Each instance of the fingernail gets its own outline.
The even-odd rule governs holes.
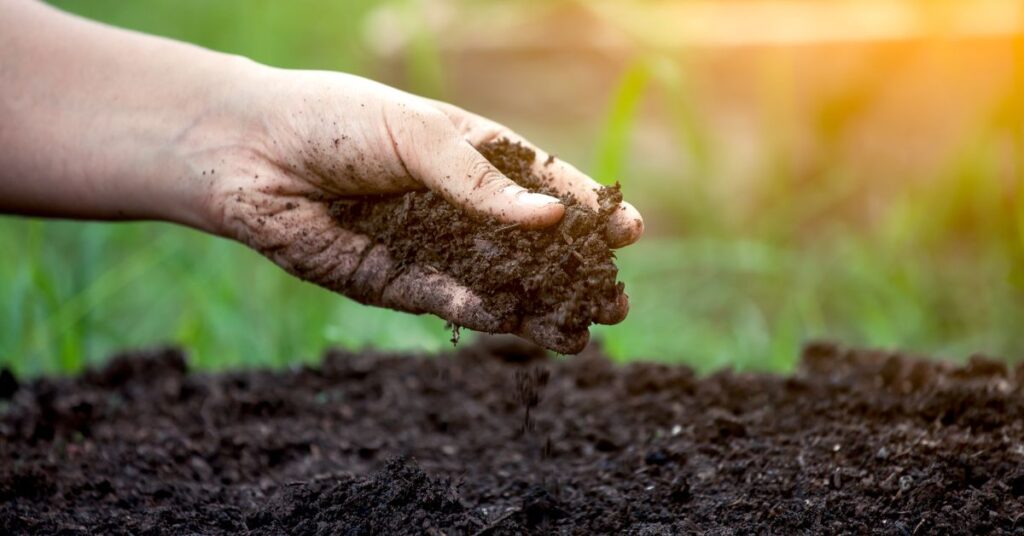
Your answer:
[[[555,204],[561,204],[560,200],[554,197],[548,195],[530,192],[524,192],[517,196],[517,199],[520,204],[532,207],[543,207]]]

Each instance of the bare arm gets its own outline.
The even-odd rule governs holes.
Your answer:
[[[231,78],[250,66],[247,60],[156,37],[110,27],[77,18],[31,0],[0,0],[0,131],[0,211],[36,215],[106,219],[166,219],[210,229],[201,188],[176,146],[197,122],[222,123],[222,134],[230,135],[231,97]]]

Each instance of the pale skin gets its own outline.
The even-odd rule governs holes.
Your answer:
[[[357,76],[331,72],[282,70],[182,43],[105,26],[63,13],[33,0],[0,0],[0,212],[35,216],[103,220],[163,220],[239,241],[263,254],[291,274],[364,303],[414,313],[432,313],[464,327],[492,333],[515,333],[561,353],[578,352],[587,342],[588,332],[560,333],[540,318],[500,318],[487,311],[479,297],[447,276],[413,267],[392,280],[388,253],[370,237],[344,230],[327,214],[330,199],[429,188],[471,214],[538,229],[557,223],[565,211],[557,199],[521,189],[488,163],[473,147],[504,136],[536,150],[538,166],[557,191],[569,192],[595,207],[598,184],[569,164],[557,159],[544,167],[549,155],[503,126],[449,104],[419,97]],[[624,202],[613,217],[607,239],[616,248],[638,241],[644,226],[637,209]],[[601,323],[617,323],[626,316],[629,301],[624,298],[600,316]]]

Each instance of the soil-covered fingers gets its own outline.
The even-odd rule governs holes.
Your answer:
[[[598,210],[600,206],[598,192],[603,186],[570,164],[537,147],[521,136],[504,126],[446,103],[435,103],[448,116],[465,138],[475,147],[503,138],[522,145],[532,150],[536,154],[533,169],[536,176],[545,178],[553,190],[563,194],[571,194],[594,210]],[[607,238],[610,246],[617,248],[626,246],[636,242],[643,233],[644,225],[642,217],[637,209],[627,202],[621,202],[612,215],[608,225]]]
[[[575,354],[581,352],[586,346],[589,341],[589,329],[566,330],[560,326],[558,320],[560,313],[555,311],[546,315],[530,317],[523,320],[517,331],[518,335],[550,350],[564,354]],[[615,303],[596,311],[593,318],[596,323],[610,325],[619,323],[627,316],[629,309],[629,299],[625,293],[620,293]]]
[[[515,223],[527,228],[541,228],[557,223],[563,216],[565,208],[556,197],[528,191],[508,178],[489,162],[469,143],[464,139],[445,115],[430,107],[419,110],[406,108],[385,117],[384,124],[398,157],[406,167],[410,175],[432,190],[441,194],[451,203],[473,214],[490,216],[505,223]]]
[[[415,314],[430,313],[460,326],[479,331],[494,333],[507,333],[515,327],[515,319],[505,318],[488,311],[480,297],[447,275],[437,271],[415,265],[397,269],[385,246],[377,244],[371,246],[361,256],[357,265],[342,285],[331,289],[344,294],[362,303]],[[339,278],[332,282],[341,282]]]
[[[513,319],[503,318],[487,310],[482,299],[469,289],[459,284],[448,275],[413,265],[387,284],[383,293],[380,305],[390,308],[413,313],[431,313],[457,325],[478,331],[493,333],[506,333],[512,330],[515,324]]]
[[[599,309],[594,317],[594,321],[599,324],[612,325],[620,323],[627,317],[629,310],[629,299],[627,293],[621,292],[613,305]]]
[[[508,139],[518,142],[532,149],[536,154],[534,165],[534,173],[539,177],[545,178],[552,189],[563,194],[571,194],[594,210],[600,210],[600,206],[598,193],[604,186],[588,176],[569,163],[557,158],[534,146],[522,138],[510,133]],[[638,210],[628,202],[621,201],[608,221],[607,238],[610,246],[616,248],[627,246],[638,241],[644,231],[644,222]]]
[[[589,341],[589,330],[585,329],[573,331],[566,331],[560,328],[551,315],[525,318],[516,334],[533,342],[538,345],[561,354],[576,354],[582,351]]]

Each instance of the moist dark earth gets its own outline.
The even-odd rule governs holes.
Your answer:
[[[616,366],[594,345],[577,357],[557,359],[515,340],[497,337],[437,357],[330,351],[317,367],[211,374],[189,373],[182,352],[166,349],[120,355],[103,368],[69,379],[43,379],[20,385],[7,373],[0,378],[4,401],[0,428],[0,532],[7,534],[684,534],[1024,534],[1024,441],[1023,370],[977,356],[962,366],[916,359],[889,352],[851,350],[823,343],[808,346],[793,376],[722,372],[699,378],[687,367],[638,363]]]
[[[415,191],[393,196],[343,200],[332,204],[331,212],[343,227],[373,237],[387,247],[398,271],[415,264],[448,274],[480,296],[488,310],[500,318],[542,317],[555,332],[572,333],[581,331],[601,317],[601,312],[615,310],[624,287],[617,279],[614,255],[605,238],[608,221],[623,198],[617,186],[602,189],[598,194],[600,209],[595,211],[581,204],[574,196],[556,193],[534,169],[535,153],[530,149],[504,139],[478,146],[480,153],[508,177],[526,189],[562,198],[566,211],[564,218],[553,227],[539,230],[527,230],[489,218],[478,221],[450,204],[439,194],[428,191]]]

